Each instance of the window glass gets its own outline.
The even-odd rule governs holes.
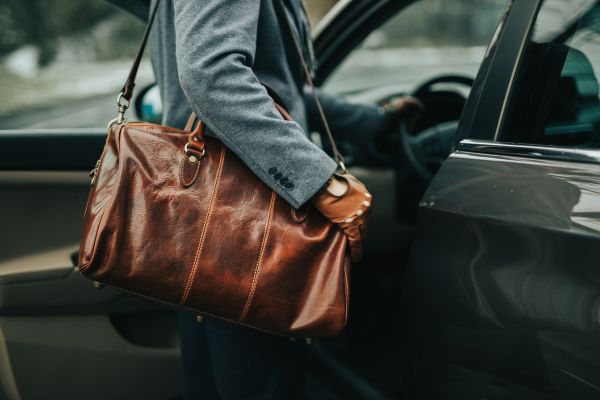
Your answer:
[[[116,115],[116,97],[126,77],[145,25],[138,19],[113,8],[105,2],[97,0],[19,0],[0,2],[0,87],[2,91],[0,98],[0,129],[102,127]],[[148,60],[141,66],[138,89],[152,81],[152,73]]]
[[[514,142],[594,148],[600,147],[600,105],[598,75],[600,68],[600,2],[587,0],[545,0],[540,10],[516,76],[515,82],[507,107],[502,135],[503,140]]]
[[[508,1],[504,0],[420,0],[406,7],[380,27],[376,29],[354,50],[350,54],[331,76],[325,84],[326,89],[333,92],[346,94],[378,88],[382,90],[400,92],[412,89],[419,83],[437,76],[457,74],[474,77]]]

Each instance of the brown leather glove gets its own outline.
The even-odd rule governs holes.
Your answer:
[[[366,234],[368,217],[369,218],[372,201],[372,196],[361,182],[351,174],[334,174],[332,179],[337,181],[330,182],[323,188],[312,198],[312,202],[319,211],[328,219],[333,223],[337,224],[344,232],[348,239],[350,247],[352,260],[357,263],[362,257],[362,242]],[[345,186],[345,190],[338,194],[334,189],[334,186],[339,186],[340,182]]]

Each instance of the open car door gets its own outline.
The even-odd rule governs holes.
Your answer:
[[[458,148],[443,165],[421,200],[417,231],[408,268],[406,314],[414,327],[408,334],[411,355],[407,381],[421,398],[502,399],[591,399],[600,397],[600,270],[597,265],[600,255],[600,164],[599,139],[600,104],[597,73],[600,69],[600,41],[591,20],[600,10],[596,1],[578,2],[548,0],[511,3],[480,70],[460,123]]]
[[[43,20],[39,21],[55,53],[50,64],[36,63],[27,57],[36,48],[8,54],[2,75],[2,87],[8,90],[9,97],[1,106],[0,129],[0,399],[174,399],[180,396],[180,370],[176,312],[107,288],[99,291],[75,269],[83,212],[90,185],[89,173],[99,156],[107,133],[106,124],[113,115],[115,93],[130,64],[129,51],[105,61],[100,57],[79,61],[77,51],[83,51],[94,36],[110,34],[109,30],[132,29],[119,40],[136,45],[144,25],[100,2],[80,1],[68,5],[80,13],[91,16],[91,34],[76,32],[53,45],[58,38]],[[55,8],[67,2],[41,2],[31,10],[20,10],[21,2],[14,2],[14,16],[19,11],[38,12],[41,18],[53,18],[75,10]],[[74,62],[65,61],[65,57],[75,57]]]

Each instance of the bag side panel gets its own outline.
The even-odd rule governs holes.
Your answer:
[[[253,276],[259,256],[261,241],[264,233],[271,193],[270,189],[246,167],[240,159],[230,151],[226,151],[225,161],[209,229],[204,245],[198,271],[192,284],[192,288],[186,306],[201,310],[237,321],[241,314],[251,289]]]
[[[346,251],[346,238],[340,230],[331,224],[312,206],[307,207],[307,217],[305,221],[299,222],[293,218],[288,204],[282,201],[278,204],[272,225],[270,237],[265,250],[263,263],[257,285],[255,297],[245,322],[259,326],[263,326],[272,331],[283,332],[296,336],[318,337],[335,335],[345,327],[348,306],[347,283],[347,273],[349,261]]]
[[[202,189],[193,191],[182,187],[179,178],[179,166],[184,156],[183,147],[187,140],[187,136],[166,132],[157,132],[125,127],[121,132],[120,140],[115,144],[119,152],[119,173],[110,206],[106,211],[108,215],[103,219],[96,242],[94,261],[85,273],[92,279],[136,293],[147,295],[175,304],[181,299],[194,257],[194,250],[197,243],[202,222],[206,215],[209,192],[217,159],[210,154],[202,160],[203,166],[196,183]]]

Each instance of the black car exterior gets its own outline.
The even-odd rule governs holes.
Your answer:
[[[407,346],[412,356],[406,367],[409,396],[420,398],[493,399],[600,399],[600,173],[598,85],[600,38],[596,33],[600,7],[596,1],[511,1],[483,62],[460,122],[456,150],[443,165],[420,202],[417,230],[407,272],[404,318],[408,325]]]

